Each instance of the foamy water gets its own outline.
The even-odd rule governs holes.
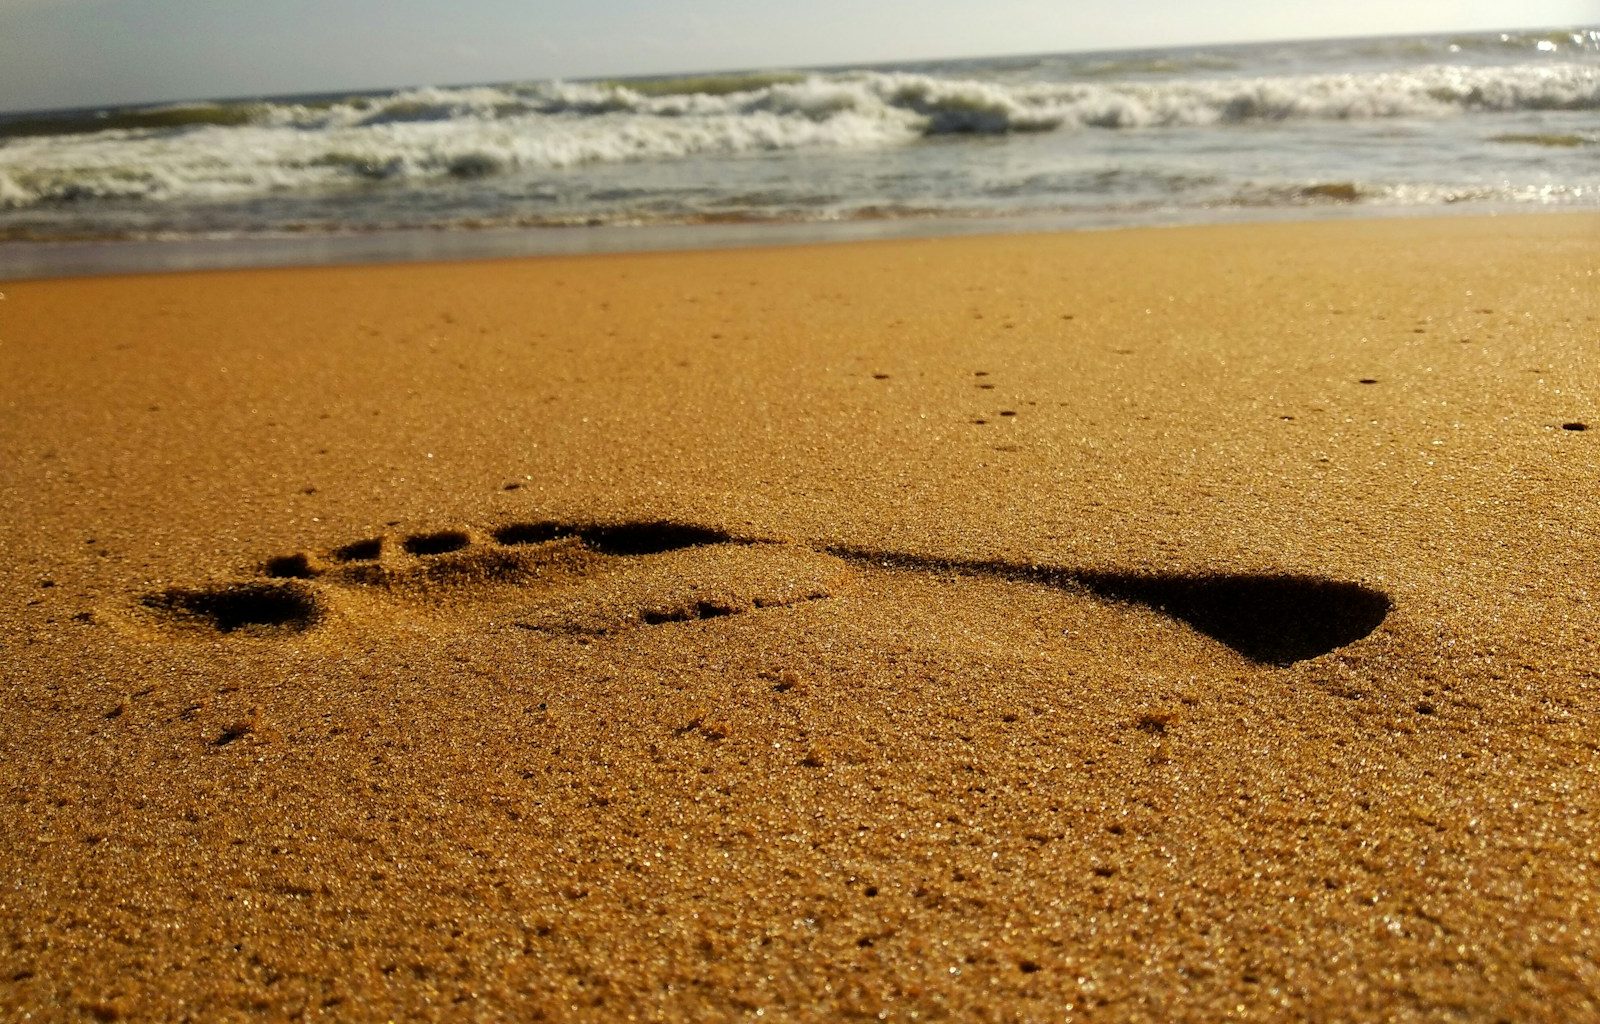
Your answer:
[[[1246,209],[1372,204],[1424,208],[1452,203],[1600,206],[1600,30],[1359,40],[957,61],[911,65],[594,82],[539,82],[0,116],[0,238],[231,237],[268,233],[508,226],[847,221],[977,217],[1198,218]]]

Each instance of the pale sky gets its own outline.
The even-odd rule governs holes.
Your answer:
[[[773,67],[1300,38],[1587,25],[1600,22],[1600,0],[1347,0],[1310,4],[1270,0],[819,0],[779,3],[768,0],[0,0],[0,111],[415,85]]]

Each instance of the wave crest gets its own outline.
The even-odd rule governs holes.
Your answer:
[[[22,118],[0,123],[0,208],[87,201],[228,198],[416,180],[482,178],[534,169],[818,147],[879,147],[905,144],[921,137],[1103,129],[1151,129],[1319,119],[1345,120],[1503,112],[1600,110],[1600,66],[1554,63],[1505,67],[1430,66],[1406,71],[1173,81],[1004,82],[901,72],[772,73],[628,83],[543,82],[494,87],[409,89],[381,96],[295,102],[192,105],[123,112],[117,118],[93,117],[94,131],[64,130],[65,114],[46,133]]]

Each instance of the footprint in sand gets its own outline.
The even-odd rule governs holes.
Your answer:
[[[345,599],[361,594],[439,612],[493,599],[515,610],[508,625],[537,632],[606,636],[634,628],[712,619],[823,600],[845,590],[860,573],[881,572],[983,576],[1027,586],[1048,587],[1076,597],[1141,605],[1176,621],[1260,665],[1284,666],[1328,653],[1366,637],[1382,624],[1392,606],[1386,594],[1358,584],[1309,575],[1120,573],[1056,568],[1001,561],[945,559],[837,545],[814,549],[685,523],[646,521],[603,524],[539,522],[509,524],[484,535],[463,529],[367,538],[321,553],[303,552],[271,558],[262,567],[261,578],[201,588],[173,588],[144,596],[141,606],[170,628],[273,636],[319,627]]]

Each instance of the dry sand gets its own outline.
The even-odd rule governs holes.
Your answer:
[[[1581,215],[1173,229],[706,253],[159,276],[12,284],[0,306],[0,1016],[7,1019],[1578,1020],[1600,1017],[1599,548],[1595,485],[1600,426],[1600,217]]]

